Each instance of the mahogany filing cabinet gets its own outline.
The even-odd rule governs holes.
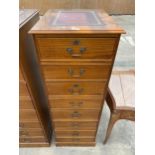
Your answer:
[[[20,18],[19,27],[19,67],[19,122],[19,143],[20,147],[32,147],[49,146],[51,139],[52,130],[48,105],[48,100],[42,83],[42,79],[35,53],[35,48],[33,40],[32,35],[28,34],[28,32],[33,25],[39,20],[39,14],[37,10],[26,9],[22,9],[21,11],[20,9],[20,15],[19,20]]]
[[[37,50],[37,54],[44,81],[45,86],[48,96],[50,110],[55,136],[56,146],[94,146],[98,127],[108,85],[120,37],[124,30],[115,24],[111,17],[104,11],[92,10],[49,10],[29,32],[33,36]]]

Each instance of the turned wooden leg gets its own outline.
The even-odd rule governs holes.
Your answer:
[[[117,114],[113,113],[112,113],[110,117],[109,123],[108,126],[106,133],[105,139],[104,142],[105,145],[111,133],[113,127],[115,123],[119,118],[119,115],[116,113]]]

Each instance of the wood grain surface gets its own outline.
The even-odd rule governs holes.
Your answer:
[[[51,125],[48,108],[47,107],[47,100],[42,83],[42,79],[40,73],[39,67],[37,63],[35,52],[35,48],[33,40],[32,35],[28,34],[28,32],[31,28],[39,19],[39,14],[37,10],[33,10],[25,9],[24,10],[20,10],[19,15],[20,15],[19,28],[19,67],[19,97],[19,122],[20,120],[19,127],[20,131],[19,134],[19,138],[20,146],[24,147],[25,146],[37,146],[38,142],[40,147],[42,142],[44,147],[45,145],[45,141],[48,146],[51,140]]]
[[[64,120],[59,120],[61,121],[57,120],[56,121],[54,120],[53,119],[53,124],[55,128],[55,130],[96,130],[98,122],[99,121],[91,120],[81,120],[83,121],[79,120],[71,120],[73,121],[69,120],[70,121]]]
[[[81,146],[83,142],[83,146],[91,146],[95,144],[96,133],[98,129],[98,125],[100,118],[109,80],[111,73],[120,37],[125,31],[116,24],[113,20],[105,11],[91,10],[49,10],[34,27],[30,30],[30,34],[33,34],[37,49],[37,53],[45,83],[49,99],[52,120],[56,135],[56,145],[67,145],[71,146],[71,142],[73,142],[72,146]],[[84,21],[81,23],[86,23],[89,25],[81,26],[80,24],[76,26],[69,24],[73,22],[74,24],[79,22],[75,17],[81,15],[81,20],[91,20],[93,19],[88,19],[86,14],[89,14],[89,18],[93,18],[92,15],[99,18],[102,24],[97,26],[93,26]],[[55,25],[56,21],[58,21],[62,14],[64,18],[69,19],[69,23],[67,26]],[[96,132],[90,135],[87,133],[80,133],[81,130],[92,130]],[[59,137],[59,135],[69,135],[65,138]],[[57,134],[57,130],[62,130],[62,132]],[[66,20],[64,21],[61,17],[61,23],[63,20],[66,25]],[[74,135],[79,135],[76,139]],[[71,132],[76,130],[76,133]],[[85,139],[84,136],[88,135]]]

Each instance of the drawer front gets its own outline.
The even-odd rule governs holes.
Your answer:
[[[34,136],[44,136],[44,134],[42,130],[43,129],[37,129],[33,130],[23,129],[25,130],[20,130],[19,135],[20,133],[20,137],[28,137],[31,136],[29,137]]]
[[[73,38],[37,38],[37,42],[39,49],[38,47],[40,58],[41,60],[56,59],[110,59],[113,57],[114,53],[115,44],[117,40],[117,38]]]
[[[112,67],[108,64],[93,64],[85,63],[84,65],[74,64],[69,65],[61,63],[59,63],[59,65],[52,64],[48,65],[42,65],[43,71],[43,72],[45,79],[107,79],[111,68]]]
[[[78,146],[76,147],[81,146],[79,147],[83,146],[81,147],[88,146],[94,146],[97,144],[94,142],[77,142],[79,143],[75,142],[59,142],[61,143],[57,142],[56,141],[56,146],[74,146],[74,147]]]
[[[41,143],[35,142],[37,143],[33,142],[34,143],[24,142],[25,143],[21,142],[19,143],[19,147],[23,147],[27,148],[32,147],[30,148],[35,147],[49,147],[50,146],[49,142],[39,142]]]
[[[64,100],[63,99],[53,100],[55,99],[51,100],[53,99],[49,100],[50,107],[53,108],[69,108],[74,109],[78,108],[83,109],[100,109],[102,105],[102,100],[89,100],[75,99],[77,100],[72,99]]]
[[[23,147],[27,148],[32,147],[30,148],[37,147],[49,147],[50,146],[49,142],[44,142],[36,143],[38,142],[34,143],[36,142],[32,143],[28,143],[24,142],[25,143],[21,142],[19,143],[19,147]]]
[[[26,109],[22,110],[24,109],[20,109],[19,114],[19,118],[21,121],[25,121],[30,120],[28,121],[37,120],[38,122],[38,118],[36,114],[35,110],[32,110],[28,109],[29,110]]]
[[[77,120],[82,119],[96,120],[100,119],[99,118],[100,111],[98,110],[54,110],[50,113],[52,113],[52,117],[54,120],[63,119],[76,119],[74,120],[79,119]]]
[[[56,137],[56,138],[65,137],[78,137],[76,138],[81,137],[95,137],[96,133],[96,131],[94,130],[67,130],[69,131],[63,130],[57,130],[55,131]]]
[[[71,121],[54,121],[53,119],[53,123],[56,130],[96,130],[98,123],[97,121],[80,121],[82,120],[78,121],[75,120]]]
[[[25,138],[21,138],[20,137],[19,142],[24,143],[38,142],[48,142],[46,141],[48,140],[43,137],[23,137]]]
[[[19,102],[19,108],[22,109],[34,109],[33,103],[32,103],[31,99],[27,99],[29,98],[25,99],[20,99]]]
[[[90,138],[92,137],[88,138],[83,138],[79,137],[81,138],[56,138],[56,142],[95,142],[95,138]]]
[[[20,96],[29,96],[29,93],[25,82],[20,82],[19,85],[19,92]]]
[[[83,82],[79,81],[81,82],[48,82],[46,83],[47,85],[48,94],[51,95],[102,95],[104,92],[105,82],[93,82],[91,81],[87,82],[81,81]]]
[[[41,126],[39,122],[37,121],[35,122],[20,122],[19,125],[20,129],[24,129],[33,128],[41,128]]]

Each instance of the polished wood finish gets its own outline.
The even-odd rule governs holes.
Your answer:
[[[55,131],[56,135],[56,139],[57,138],[63,137],[61,138],[69,137],[67,138],[71,137],[70,138],[74,137],[78,138],[76,137],[95,137],[96,133],[96,130],[57,130]]]
[[[95,120],[96,121],[92,120],[73,120],[73,119],[68,121],[64,120],[59,120],[61,121],[57,120],[53,120],[53,124],[55,128],[55,130],[96,130],[98,123],[98,119],[97,121]]]
[[[19,130],[20,128],[19,135],[19,143],[20,147],[32,147],[49,146],[51,139],[51,125],[48,107],[47,99],[44,88],[43,89],[42,79],[36,57],[35,53],[35,49],[32,37],[32,35],[29,35],[28,32],[33,25],[39,20],[39,14],[37,10],[32,10],[26,9],[24,10],[20,10],[20,14],[19,37],[19,49],[20,47],[19,56],[19,63],[20,61],[19,68],[19,123]]]
[[[32,137],[35,136],[33,137],[37,136],[44,137],[42,135],[44,134],[43,131],[39,131],[39,130],[32,131],[20,130],[20,135],[21,139],[23,136],[24,138],[27,137]]]
[[[97,145],[96,144],[95,142],[56,142],[56,146],[61,146],[62,147],[66,146],[69,147],[67,146],[76,147],[77,145],[77,147],[81,146],[80,147],[90,146],[88,147],[93,146]]]
[[[107,92],[106,99],[107,104],[110,110],[111,114],[110,113],[110,118],[107,130],[106,135],[104,142],[104,144],[106,143],[111,133],[113,127],[118,120],[124,119],[128,120],[135,121],[135,109],[134,105],[135,105],[134,101],[135,97],[135,78],[133,73],[129,73],[127,72],[125,73],[117,73],[113,74],[110,80],[109,88]],[[119,91],[118,89],[119,87]]]
[[[49,95],[100,95],[104,94],[105,82],[95,82],[87,81],[89,82],[82,81],[78,82],[80,81],[72,82],[73,81],[64,82],[60,81],[62,82],[47,82],[46,84],[48,85],[47,90]],[[92,88],[94,89],[91,89]]]
[[[25,110],[21,109],[19,111],[19,116],[21,121],[27,121],[27,120],[31,121],[35,120],[34,121],[38,120],[38,118],[35,110],[33,109],[27,109],[29,110],[25,109],[27,110],[23,109]]]
[[[29,96],[29,93],[27,88],[27,84],[24,82],[20,82],[19,89],[21,97],[22,96]]]
[[[44,135],[43,137],[39,137],[35,136],[37,137],[32,138],[34,137],[23,137],[25,138],[21,137],[20,136],[19,142],[23,142],[21,143],[26,142],[31,142],[29,143],[33,142],[31,143],[36,142],[48,142],[47,139],[45,139]]]
[[[99,113],[100,109],[98,110],[94,109],[96,110],[89,109],[89,110],[82,109],[78,110],[80,109],[72,110],[74,109],[64,110],[59,110],[53,109],[55,110],[51,111],[52,112],[53,120],[57,121],[58,120],[64,120],[62,119],[69,120],[73,120],[71,121],[78,120],[96,120],[96,122],[99,118]]]
[[[114,44],[117,39],[118,38],[112,37],[114,38],[96,38],[95,40],[91,38],[87,38],[87,40],[83,38],[40,38],[37,39],[37,43],[39,48],[40,59],[44,61],[52,59],[70,59],[74,60],[75,58],[80,59],[107,59],[111,60],[112,58],[114,46]],[[70,48],[72,51],[71,55],[70,53],[69,55],[67,50]],[[56,46],[58,48],[53,48]],[[83,52],[79,52],[82,51],[83,48]],[[77,42],[78,44],[75,43]]]
[[[61,9],[98,9],[102,9],[106,10],[109,14],[123,14],[121,15],[128,14],[135,14],[135,0],[49,0],[36,0],[38,1],[33,0],[29,1],[25,0],[20,0],[19,3],[20,8],[31,8],[31,9],[35,8],[39,10],[40,10],[40,14],[42,15],[49,9],[56,9],[54,8]]]
[[[27,96],[25,97],[21,97],[20,95],[19,103],[20,101],[19,108],[22,109],[33,109],[34,108],[33,104],[31,100],[32,99]]]
[[[30,142],[32,143],[28,142],[20,142],[20,147],[49,147],[49,144],[46,142],[32,142],[34,143]]]
[[[100,109],[102,104],[102,100],[100,99],[89,99],[83,100],[85,99],[79,99],[74,98],[70,99],[50,99],[49,102],[50,106],[53,110],[54,107],[55,109],[60,107],[64,109],[66,108],[67,109],[74,109],[78,108],[83,109]]]
[[[41,20],[28,32],[33,35],[37,50],[37,54],[44,79],[47,92],[48,93],[49,103],[52,119],[54,130],[55,128],[56,144],[58,146],[95,146],[95,140],[101,113],[109,80],[111,73],[121,33],[124,33],[124,30],[117,26],[114,22],[111,17],[107,15],[104,11],[90,10],[49,10]],[[76,15],[83,21],[77,20],[72,20]],[[87,24],[82,26],[79,24]],[[82,20],[87,18],[87,20]]]
[[[95,138],[90,138],[92,137],[86,138],[81,138],[83,137],[79,138],[73,138],[75,137],[71,138],[56,138],[56,141],[59,142],[79,142],[77,143],[84,142],[94,142],[95,140]]]
[[[43,65],[42,66],[43,70],[43,74],[46,79],[81,79],[100,79],[102,80],[107,79],[110,71],[110,63],[78,63],[70,62],[72,63],[67,62],[69,63],[46,63]],[[103,71],[104,68],[104,73]]]
[[[34,121],[21,121],[19,124],[19,126],[21,130],[24,129],[32,129],[36,128],[40,129],[41,127],[41,125],[37,119],[37,121],[33,120]]]

